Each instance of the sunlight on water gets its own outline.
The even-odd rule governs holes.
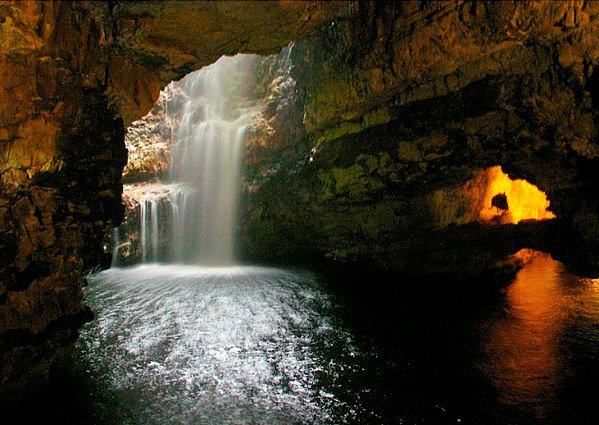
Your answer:
[[[112,269],[92,276],[85,290],[87,301],[98,316],[84,327],[77,343],[77,379],[84,379],[90,414],[98,424],[221,423],[458,423],[490,423],[511,424],[534,423],[584,423],[592,415],[599,355],[599,280],[574,277],[547,254],[528,250],[517,254],[525,264],[513,282],[487,300],[480,292],[468,299],[467,287],[447,288],[447,283],[428,280],[376,282],[360,276],[362,291],[354,295],[355,300],[341,308],[343,298],[309,275],[270,268],[233,266],[207,267],[150,264],[126,269]],[[380,291],[386,283],[419,287],[413,292],[388,293],[367,302],[374,286]]]

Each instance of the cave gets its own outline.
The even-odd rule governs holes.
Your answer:
[[[550,209],[550,202],[545,194],[539,188],[523,179],[514,180],[504,173],[501,166],[492,166],[478,173],[466,185],[466,191],[472,203],[472,219],[481,221],[494,222],[501,224],[517,224],[525,219],[534,221],[556,219],[555,215]]]
[[[599,260],[599,83],[599,4],[593,2],[473,1],[456,2],[293,1],[257,2],[8,1],[0,3],[0,413],[6,418],[58,420],[76,423],[553,423],[594,423],[597,383]]]

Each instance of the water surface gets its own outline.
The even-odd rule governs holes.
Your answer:
[[[599,371],[599,281],[572,276],[546,254],[537,254],[502,291],[492,281],[460,282],[380,276],[339,275],[326,277],[266,268],[244,267],[211,268],[150,265],[127,269],[112,269],[93,276],[86,291],[87,301],[97,313],[97,319],[86,325],[79,340],[73,372],[79,381],[79,399],[86,420],[97,423],[408,423],[594,423]]]

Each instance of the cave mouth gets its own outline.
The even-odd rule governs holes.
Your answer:
[[[599,270],[599,224],[597,119],[599,102],[597,31],[599,2],[530,3],[440,2],[306,2],[1,2],[0,7],[0,147],[3,165],[0,172],[0,412],[4,397],[48,387],[55,399],[46,404],[27,399],[14,413],[66,417],[83,408],[81,423],[418,423],[571,422],[594,423],[593,392],[599,372],[599,282],[572,275],[571,262]],[[125,173],[124,127],[148,112],[165,83],[235,52],[273,53],[295,39],[292,73],[285,56],[255,58],[256,84],[247,94],[234,82],[207,84],[200,107],[174,117],[188,100],[174,89],[164,98],[162,116],[153,113],[133,125],[126,137],[139,136]],[[111,256],[101,251],[101,239],[124,219],[114,236],[115,267],[101,271]],[[49,382],[63,361],[75,385]],[[226,68],[218,76],[246,81],[248,69]],[[519,271],[503,260],[522,246],[549,253],[518,251]],[[190,121],[188,138],[173,145],[186,118]],[[274,264],[284,268],[237,266],[242,258],[253,264]]]
[[[500,165],[496,165],[478,172],[465,186],[465,191],[470,199],[472,207],[471,216],[473,220],[499,224],[516,224],[528,220],[546,220],[555,219],[556,215],[550,210],[550,202],[546,194],[533,184],[523,179],[512,179],[505,173]]]
[[[268,83],[281,72],[285,72],[284,66],[274,66],[277,55],[263,56],[248,54],[240,54],[233,56],[223,56],[214,63],[168,84],[161,92],[151,111],[127,129],[125,141],[129,153],[127,166],[123,170],[123,199],[126,207],[123,223],[113,231],[109,245],[113,257],[112,266],[122,266],[143,263],[193,264],[209,266],[235,264],[237,256],[237,232],[240,195],[242,191],[243,161],[246,139],[256,132],[264,113],[269,87]]]

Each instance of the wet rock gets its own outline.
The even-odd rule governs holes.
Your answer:
[[[160,91],[169,82],[212,62],[222,55],[239,52],[275,52],[294,39],[311,34],[325,21],[347,10],[346,4],[313,2],[297,3],[256,4],[254,13],[248,14],[246,6],[241,4],[183,3],[179,4],[90,2],[1,2],[0,7],[0,326],[0,404],[45,384],[51,368],[63,355],[70,340],[75,339],[80,321],[67,318],[85,318],[81,290],[84,272],[106,264],[103,242],[106,234],[123,219],[121,174],[127,157],[124,140],[124,126],[140,118],[150,110]],[[135,155],[125,177],[135,180],[165,173],[166,149],[153,148]],[[152,121],[140,124],[151,127]]]
[[[505,234],[497,225],[479,233],[470,223],[471,204],[459,189],[482,170],[499,164],[511,178],[525,179],[545,192],[561,225],[554,234],[536,230],[546,238],[544,249],[561,253],[569,267],[595,274],[599,269],[597,229],[597,150],[596,83],[598,7],[588,3],[498,3],[489,8],[485,4],[416,3],[358,3],[355,17],[339,20],[321,29],[318,35],[296,45],[291,55],[292,75],[301,94],[305,136],[292,153],[262,157],[260,165],[247,164],[248,190],[244,199],[243,242],[248,259],[284,262],[293,259],[326,257],[342,262],[354,262],[415,273],[449,271],[466,273],[492,266],[506,250],[486,249],[480,239]],[[520,234],[509,233],[511,247],[518,250]]]
[[[262,76],[269,82],[266,105],[248,140],[242,232],[246,256],[261,260],[284,261],[323,258],[415,272],[481,272],[525,245],[553,251],[570,266],[589,271],[597,270],[599,250],[597,112],[599,103],[597,5],[592,2],[426,2],[394,3],[288,2],[255,4],[251,14],[242,3],[4,2],[0,8],[0,397],[31,389],[47,380],[50,368],[62,355],[86,314],[81,301],[82,272],[106,263],[104,236],[123,219],[121,173],[126,161],[124,128],[149,112],[166,84],[224,55],[238,52],[272,54],[296,39],[292,48],[273,62],[264,62]],[[468,204],[457,193],[477,172],[499,163],[512,178],[525,178],[545,192],[559,221],[495,226],[468,221]],[[168,159],[168,143],[132,144],[127,179],[138,181],[163,176]],[[151,118],[135,127],[163,141],[164,136]]]

